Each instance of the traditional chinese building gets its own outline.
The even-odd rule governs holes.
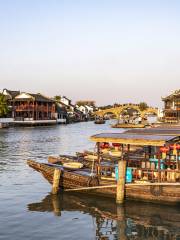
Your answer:
[[[178,90],[177,90],[170,95],[166,97],[162,98],[162,99],[164,102],[164,116],[165,122],[176,123],[180,122],[180,89]]]
[[[13,111],[13,116],[15,120],[20,121],[27,121],[46,120],[55,120],[56,118],[55,104],[54,100],[50,99],[51,98],[46,97],[39,93],[37,94],[21,93],[15,97],[12,101]]]

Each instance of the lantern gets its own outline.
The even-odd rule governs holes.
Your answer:
[[[176,144],[176,149],[179,150],[180,150],[180,144]]]
[[[119,143],[112,143],[112,145],[115,149],[117,151],[120,149],[118,148],[122,145]]]
[[[109,143],[105,142],[104,143],[100,143],[100,148],[103,149],[109,148]]]
[[[177,150],[180,150],[180,144],[172,144],[171,146],[170,144],[170,149],[174,150],[173,151],[173,155],[177,155]]]
[[[177,153],[176,144],[172,144],[171,146],[170,144],[170,149],[173,150],[173,155],[177,155]]]
[[[162,159],[165,159],[166,157],[167,152],[169,151],[169,147],[164,147],[166,146],[162,147],[161,146],[160,151],[162,154]]]
[[[120,147],[122,145],[119,143],[112,143],[112,146],[115,147]]]

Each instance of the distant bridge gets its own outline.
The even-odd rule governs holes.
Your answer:
[[[111,114],[115,115],[118,120],[121,114],[122,114],[124,110],[132,109],[137,111],[143,119],[143,117],[148,114],[153,114],[158,115],[158,109],[156,108],[149,107],[146,109],[142,111],[139,106],[140,105],[134,104],[125,104],[117,107],[101,110],[94,112],[95,117],[96,116],[103,117],[107,114]]]

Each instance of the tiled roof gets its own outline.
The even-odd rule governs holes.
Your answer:
[[[14,98],[21,93],[19,92],[21,91],[14,91],[6,89],[3,89],[7,91],[6,92],[11,96],[13,97],[11,98]]]
[[[180,89],[176,90],[171,94],[166,97],[161,98],[164,100],[172,99],[171,98],[176,96],[180,96]]]
[[[34,97],[36,101],[47,102],[55,102],[55,101],[39,93],[37,94],[32,94],[30,93],[28,94]]]

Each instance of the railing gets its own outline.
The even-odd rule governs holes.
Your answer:
[[[54,107],[40,106],[32,106],[22,105],[20,106],[16,106],[15,109],[17,111],[32,111],[51,112],[55,111],[55,108]]]
[[[168,159],[167,161],[161,160],[160,165],[161,169],[158,169],[158,163],[152,162],[142,158],[134,158],[130,160],[127,160],[127,167],[131,169],[132,171],[132,181],[138,181],[143,182],[141,181],[156,182],[179,182],[180,184],[180,167],[179,169],[180,160],[170,160]],[[108,161],[109,162],[103,162],[102,160],[101,164],[96,163],[96,168],[99,169],[100,175],[102,177],[106,177],[115,178],[115,166],[117,166],[118,165]]]
[[[43,117],[37,119],[31,118],[17,117],[16,118],[15,116],[14,121],[24,121],[22,122],[31,121],[44,121],[48,120],[46,121],[51,120],[55,120],[57,119],[53,117],[51,118],[45,117],[41,118]]]
[[[174,170],[164,169],[159,171],[156,169],[152,170],[147,168],[141,169],[143,168],[137,168],[132,170],[133,172],[133,179],[136,180],[141,180],[155,182],[179,182],[180,184],[180,170]]]

